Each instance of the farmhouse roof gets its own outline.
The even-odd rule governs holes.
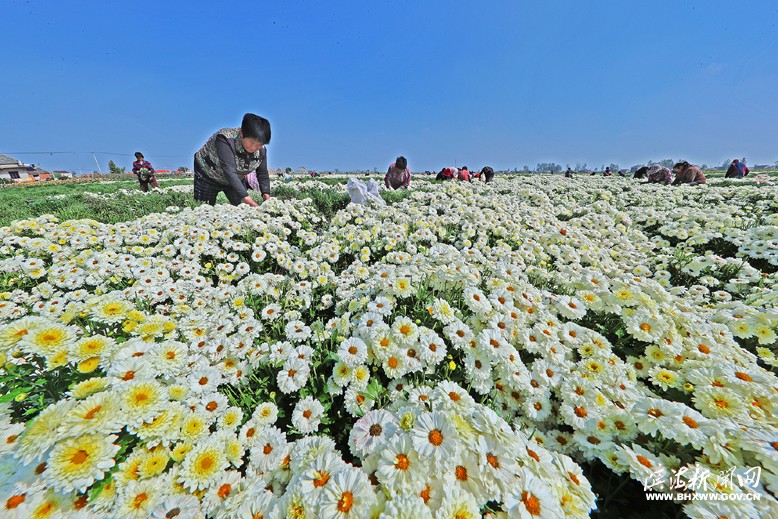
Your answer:
[[[18,165],[22,162],[18,160],[6,155],[0,154],[0,165]]]

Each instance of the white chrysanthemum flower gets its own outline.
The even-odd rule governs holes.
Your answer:
[[[469,416],[472,412],[475,401],[466,390],[454,382],[446,380],[439,383],[435,388],[433,392],[433,401],[439,405],[438,409],[453,412],[465,416]]]
[[[333,480],[320,499],[320,510],[323,516],[339,519],[362,518],[366,516],[376,499],[366,473],[357,469],[347,469],[334,475]]]
[[[333,480],[333,476],[350,467],[335,452],[326,452],[316,457],[309,465],[303,468],[301,472],[295,475],[296,482],[299,482],[300,487],[305,495],[308,502],[313,506],[321,498],[321,494],[329,488]]]
[[[126,485],[118,489],[118,495],[115,502],[115,508],[112,512],[117,514],[121,517],[126,517],[134,519],[148,518],[159,504],[163,497],[163,488],[157,478],[142,480],[129,480]]]
[[[661,319],[647,311],[641,310],[633,314],[626,322],[626,329],[633,337],[639,340],[652,343],[657,341],[667,332],[668,328],[667,324]]]
[[[444,519],[479,519],[482,517],[480,511],[480,504],[476,497],[469,493],[458,488],[448,489],[434,517]]]
[[[120,323],[124,320],[127,313],[133,309],[133,305],[128,301],[107,296],[89,308],[91,315],[95,320],[108,324],[115,323]]]
[[[356,422],[353,427],[349,436],[349,445],[353,454],[362,458],[378,449],[388,441],[393,435],[397,429],[397,424],[394,415],[384,410],[372,410],[367,413]]]
[[[285,332],[286,337],[289,341],[296,342],[303,342],[311,336],[311,328],[302,321],[298,320],[293,320],[286,325]]]
[[[261,311],[261,315],[262,319],[267,320],[274,320],[280,318],[282,315],[282,310],[280,306],[274,303],[267,306]]]
[[[213,421],[213,416],[202,409],[197,410],[187,410],[181,420],[180,433],[181,439],[188,441],[193,443],[208,435],[210,425]]]
[[[241,491],[246,481],[237,471],[227,471],[222,473],[218,479],[209,487],[202,499],[202,509],[208,514],[214,516],[226,512],[225,507],[226,502],[231,498],[235,498]]]
[[[151,519],[169,519],[172,517],[197,519],[204,517],[204,513],[201,509],[199,500],[196,496],[188,494],[175,494],[162,499],[160,503],[155,507],[150,516]]]
[[[746,415],[747,410],[743,402],[743,397],[737,394],[734,390],[724,387],[702,387],[696,389],[692,398],[695,405],[705,416],[712,419],[723,418],[733,418],[737,419]]]
[[[420,457],[425,463],[429,462],[437,470],[444,470],[454,463],[455,457],[459,452],[458,435],[455,429],[444,413],[438,412],[424,413],[416,418],[411,434],[413,445]]]
[[[185,457],[178,475],[178,482],[191,491],[204,490],[210,487],[215,481],[219,479],[228,465],[228,461],[224,453],[223,445],[219,442],[209,441],[204,441],[195,445]]]
[[[160,344],[153,349],[151,355],[154,360],[154,366],[158,373],[166,377],[175,377],[180,374],[187,367],[188,357],[188,350],[185,344],[175,341],[167,341]]]
[[[350,337],[342,342],[339,347],[337,353],[340,360],[349,367],[353,368],[364,363],[367,359],[367,345],[360,338],[354,337]]]
[[[406,298],[410,296],[414,293],[414,289],[413,285],[410,280],[402,277],[400,277],[394,281],[392,289],[393,294],[400,298]]]
[[[493,308],[487,297],[482,291],[475,287],[472,286],[465,289],[463,295],[463,299],[466,305],[476,314],[486,314]]]
[[[388,298],[383,296],[379,296],[369,303],[367,308],[370,312],[374,312],[384,316],[390,315],[394,307],[394,303]]]
[[[119,412],[119,404],[114,393],[101,392],[86,398],[78,403],[63,420],[60,431],[65,436],[77,436],[88,433],[99,434],[106,434],[119,431],[122,427]]]
[[[266,426],[274,424],[278,416],[278,408],[273,402],[264,402],[256,406],[251,418],[255,419],[260,426]]]
[[[77,437],[66,439],[54,446],[47,460],[47,469],[44,473],[44,479],[49,487],[62,492],[69,492],[76,490],[83,492],[97,480],[102,479],[103,475],[116,463],[114,458],[120,447],[113,443],[118,437],[114,435],[90,434],[84,434]]]
[[[300,389],[307,383],[310,372],[310,367],[309,363],[302,359],[296,358],[291,358],[286,361],[277,375],[278,389],[287,394],[292,393]]]
[[[280,467],[289,449],[285,436],[277,427],[266,427],[256,434],[251,451],[250,464],[261,473],[268,473]]]
[[[394,322],[391,327],[393,338],[401,345],[409,345],[414,343],[418,337],[418,326],[409,318],[405,316],[399,316]]]
[[[456,313],[449,303],[449,302],[443,299],[436,298],[430,308],[430,312],[433,318],[445,324],[449,324],[457,320]]]
[[[219,370],[211,366],[201,364],[190,372],[187,378],[189,384],[190,392],[194,395],[200,395],[212,393],[216,391],[219,385],[223,383],[223,376]]]
[[[376,475],[379,481],[394,493],[407,493],[412,492],[417,493],[421,491],[423,487],[422,475],[425,474],[425,464],[421,462],[418,455],[414,449],[410,437],[406,434],[395,436],[385,443],[379,453],[377,461]]]
[[[574,297],[566,296],[560,296],[554,306],[558,310],[559,314],[568,319],[581,319],[586,313],[586,307],[585,303]]]
[[[525,469],[521,471],[516,483],[504,499],[504,503],[507,508],[508,517],[523,519],[546,518],[559,518],[564,517],[559,501],[548,484]]]
[[[121,419],[124,423],[131,424],[136,424],[153,419],[161,410],[166,400],[166,395],[162,385],[155,381],[151,380],[129,382],[122,387],[120,402],[121,406]]]
[[[66,355],[69,349],[76,339],[76,333],[71,327],[56,323],[43,324],[32,330],[22,338],[19,345],[24,351],[51,359],[62,353]]]
[[[73,346],[71,350],[71,355],[73,361],[80,362],[95,357],[100,357],[107,354],[109,355],[116,346],[116,343],[114,339],[100,335],[96,335],[89,337],[85,337],[77,341]]]
[[[386,502],[384,509],[378,519],[433,519],[432,512],[421,497],[417,495],[398,495],[393,497],[391,501]]]
[[[433,366],[438,364],[444,360],[447,354],[447,348],[444,340],[433,331],[429,330],[419,334],[419,359],[428,365]]]
[[[321,403],[309,396],[302,399],[297,403],[291,417],[292,424],[301,434],[309,434],[315,432],[318,428],[324,412],[324,408]]]

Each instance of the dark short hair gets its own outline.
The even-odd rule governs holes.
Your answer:
[[[263,144],[268,144],[271,139],[271,130],[269,120],[251,113],[248,113],[244,115],[241,126],[242,137],[256,140]]]
[[[673,168],[675,170],[680,170],[682,171],[688,168],[690,165],[688,161],[682,161],[677,163],[676,163]]]
[[[407,159],[402,156],[398,156],[395,162],[395,166],[398,170],[399,169],[403,170],[407,168]]]
[[[135,154],[134,154],[136,158],[145,158],[143,154],[140,152],[135,152]]]

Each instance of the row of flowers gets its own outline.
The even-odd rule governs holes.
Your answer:
[[[325,221],[307,200],[269,200],[260,209],[224,206],[178,209],[111,226],[88,220],[60,222],[50,216],[21,221],[0,230],[4,293],[0,294],[0,345],[7,396],[0,412],[0,502],[9,516],[165,516],[177,510],[181,517],[374,517],[587,516],[597,503],[582,468],[599,462],[619,476],[651,485],[671,474],[709,472],[712,492],[746,492],[743,482],[714,480],[713,473],[761,467],[760,501],[691,501],[683,505],[687,515],[766,516],[777,512],[776,378],[767,368],[776,364],[776,195],[772,187],[654,189],[626,181],[543,178],[469,185],[418,182],[411,197],[383,208],[351,205]],[[333,189],[316,181],[299,184],[300,189]]]

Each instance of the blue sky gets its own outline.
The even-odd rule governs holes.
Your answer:
[[[193,154],[216,129],[238,126],[245,111],[269,118],[274,134],[268,150],[270,167],[303,166],[316,170],[386,168],[398,154],[406,155],[413,171],[460,165],[512,168],[544,162],[631,165],[668,158],[711,164],[745,155],[750,164],[778,162],[778,1],[488,1],[279,1],[275,2],[133,1],[3,0],[0,9],[3,28],[0,93],[0,153],[17,152],[16,157],[49,169],[93,170],[96,165],[90,151],[117,153],[95,155],[104,171],[110,158],[129,169],[133,152],[140,149],[159,170],[191,165]],[[77,153],[27,155],[24,151]]]

